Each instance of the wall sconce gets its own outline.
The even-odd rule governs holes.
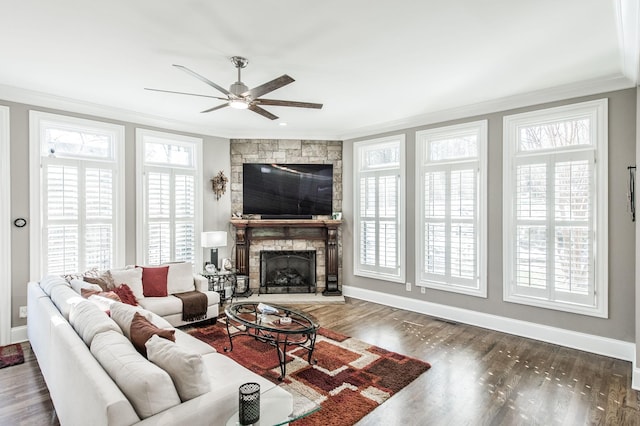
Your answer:
[[[219,200],[222,195],[226,192],[226,186],[228,179],[224,174],[222,169],[215,177],[211,179],[213,192],[216,194],[216,200]]]

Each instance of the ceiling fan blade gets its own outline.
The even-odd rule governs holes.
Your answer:
[[[198,79],[214,88],[218,90],[226,95],[232,96],[230,92],[226,89],[220,86],[188,68],[181,65],[173,64],[173,66],[180,69]]]
[[[230,105],[228,103],[224,103],[224,104],[219,105],[203,111],[200,112],[202,113],[206,113],[214,111],[228,106]]]
[[[261,99],[263,98],[253,101],[262,105],[285,106],[290,107],[309,108],[320,109],[323,107],[323,104],[315,103],[304,102],[292,101],[281,100],[269,99]]]
[[[210,98],[223,100],[227,100],[227,98],[213,96],[207,95],[199,94],[184,92],[166,90],[160,89],[148,88],[144,88],[144,90],[154,91],[166,93],[170,93],[177,94],[195,96]]]
[[[295,81],[293,78],[285,74],[275,79],[247,91],[241,94],[240,96],[243,97],[249,96],[250,98],[255,99],[265,94],[273,91]]]
[[[249,105],[248,109],[249,109],[271,120],[274,120],[279,118],[275,115],[252,103],[252,104]]]

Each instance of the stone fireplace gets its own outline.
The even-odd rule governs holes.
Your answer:
[[[315,293],[316,289],[316,253],[314,250],[294,251],[280,251],[262,250],[260,253],[260,293]]]
[[[341,277],[342,243],[340,233],[341,221],[333,221],[330,216],[318,216],[310,220],[284,221],[272,220],[262,220],[258,217],[243,216],[243,163],[275,163],[308,164],[329,163],[333,164],[333,175],[334,179],[332,207],[334,212],[342,212],[342,141],[317,140],[251,139],[231,139],[231,174],[229,179],[231,196],[232,219],[231,223],[235,228],[235,264],[239,274],[249,277],[249,285],[253,291],[260,291],[261,276],[260,267],[260,252],[264,250],[315,251],[316,255],[315,264],[316,268],[315,287],[326,295],[340,295]]]

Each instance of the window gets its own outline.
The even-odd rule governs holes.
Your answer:
[[[0,346],[11,344],[11,327],[12,315],[11,288],[12,284],[11,273],[11,225],[12,227],[11,211],[10,140],[9,123],[10,111],[8,107],[0,106]]]
[[[32,164],[31,193],[31,208],[32,222],[40,232],[32,232],[32,280],[47,274],[61,274],[85,271],[92,268],[107,269],[124,263],[124,193],[123,160],[124,130],[122,126],[71,117],[31,111],[30,116]]]
[[[138,237],[137,258],[142,264],[153,265],[176,261],[189,261],[195,265],[201,263],[201,251],[199,247],[199,237],[202,224],[201,207],[202,193],[201,177],[202,140],[195,138],[141,129],[137,129],[137,153],[138,187],[142,188],[141,195],[138,199]]]
[[[403,196],[405,183],[404,171],[401,167],[404,161],[404,134],[386,138],[354,143],[354,165],[355,175],[354,184],[355,204],[354,209],[356,221],[355,226],[355,243],[354,266],[355,274],[368,277],[400,282],[404,282],[405,276],[404,235],[404,225],[405,209]]]
[[[416,277],[420,286],[484,297],[487,291],[486,276],[487,172],[487,121],[480,121],[464,124],[426,130],[416,133],[416,144],[417,186],[416,211],[418,236],[416,252],[418,256]]]
[[[504,117],[504,144],[504,299],[508,301],[607,318],[608,265],[607,201],[607,99]]]

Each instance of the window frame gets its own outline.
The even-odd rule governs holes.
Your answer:
[[[203,216],[202,210],[203,206],[203,186],[202,179],[203,163],[202,150],[203,139],[183,135],[140,128],[136,128],[136,186],[137,190],[136,205],[136,227],[137,231],[136,256],[138,264],[146,264],[148,254],[147,249],[148,243],[146,210],[147,196],[145,184],[145,174],[150,170],[155,172],[160,171],[169,173],[175,177],[175,171],[187,171],[194,176],[194,255],[193,266],[194,270],[198,270],[199,266],[203,264],[203,257],[200,245],[200,235],[202,230]],[[174,145],[188,146],[193,148],[193,167],[169,164],[165,165],[153,162],[146,163],[144,159],[146,138],[151,138],[155,141],[163,140]],[[170,212],[172,235],[174,231],[175,223],[174,211]],[[170,261],[174,261],[176,252],[172,249]]]
[[[603,318],[608,318],[608,116],[608,101],[607,98],[504,116],[503,121],[504,147],[503,153],[503,301]],[[551,300],[549,294],[553,294],[555,287],[547,291],[548,295],[544,298],[534,292],[519,291],[515,280],[516,258],[516,233],[517,221],[515,204],[517,200],[516,185],[516,167],[519,162],[525,163],[537,158],[539,162],[550,161],[554,164],[559,163],[552,157],[567,158],[573,155],[572,161],[576,157],[589,157],[593,159],[594,186],[591,203],[593,216],[591,220],[592,232],[590,260],[594,266],[592,303],[588,305],[569,301]],[[566,121],[578,118],[590,118],[590,139],[592,143],[588,145],[578,145],[533,151],[519,151],[518,143],[519,128],[561,121]],[[554,239],[547,232],[547,239]],[[553,217],[554,213],[550,212],[548,216]]]
[[[354,238],[354,253],[353,257],[354,275],[364,277],[400,283],[404,283],[406,275],[406,228],[405,224],[406,214],[406,188],[405,155],[405,133],[390,136],[362,141],[354,142],[353,147],[353,156],[354,178],[353,184]],[[397,233],[398,237],[397,246],[397,274],[387,273],[379,270],[363,268],[359,261],[361,244],[360,235],[361,230],[360,215],[360,182],[362,158],[368,148],[396,143],[399,145],[399,161],[397,166],[391,167],[380,167],[372,168],[370,172],[375,173],[387,170],[395,170],[398,176],[397,225]]]
[[[124,265],[125,255],[125,186],[124,160],[125,132],[124,126],[100,121],[38,111],[30,109],[29,116],[30,180],[30,211],[32,230],[30,234],[30,280],[39,280],[46,269],[46,257],[43,247],[44,240],[43,233],[45,216],[42,210],[43,206],[44,187],[43,180],[43,135],[46,123],[54,123],[58,126],[108,133],[113,137],[112,155],[113,161],[96,158],[86,157],[75,157],[72,161],[80,163],[106,163],[113,164],[114,175],[113,182],[114,201],[113,210],[113,249],[112,266]],[[78,218],[81,223],[85,218]]]
[[[415,209],[416,219],[416,260],[415,264],[416,272],[416,285],[429,288],[484,298],[487,298],[487,254],[488,240],[487,236],[488,218],[488,168],[488,120],[483,120],[476,121],[416,131],[416,158],[415,164],[416,186],[416,202]],[[476,229],[476,279],[477,287],[467,286],[446,277],[441,281],[430,280],[424,273],[424,259],[425,243],[424,238],[425,214],[424,210],[425,192],[423,174],[429,170],[450,172],[461,169],[470,164],[477,165],[476,182],[476,217],[473,222]],[[428,153],[428,145],[431,140],[467,135],[473,133],[477,134],[478,148],[478,156],[448,160],[429,161],[426,157]],[[451,223],[451,214],[442,219]],[[450,268],[450,258],[446,268]]]
[[[0,301],[0,347],[11,343],[12,297],[11,241],[11,170],[10,165],[11,161],[10,142],[10,107],[0,105],[0,217]]]

